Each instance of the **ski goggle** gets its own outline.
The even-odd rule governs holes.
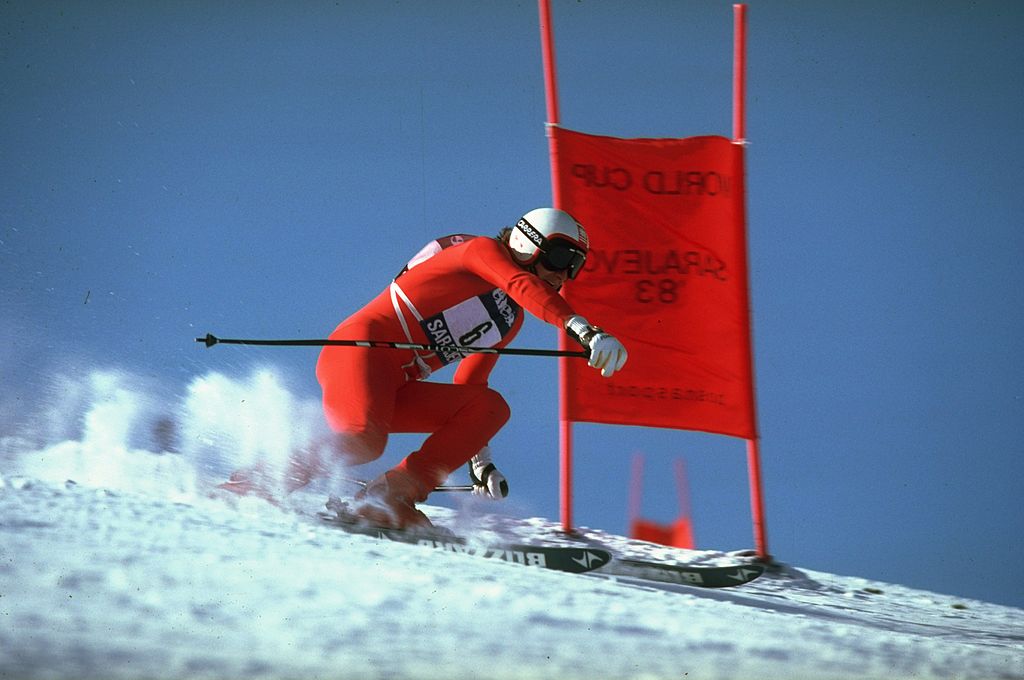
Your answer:
[[[541,252],[539,261],[546,269],[556,272],[567,271],[569,279],[575,279],[584,266],[586,259],[586,253],[571,245],[560,241],[549,241]]]

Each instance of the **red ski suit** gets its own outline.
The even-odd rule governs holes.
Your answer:
[[[389,433],[430,433],[420,449],[407,457],[400,466],[428,490],[441,482],[488,443],[511,416],[503,396],[486,385],[498,357],[492,354],[470,354],[464,358],[457,345],[502,347],[512,340],[523,323],[522,309],[561,329],[573,310],[553,288],[514,262],[508,248],[497,239],[458,234],[436,240],[423,249],[386,290],[335,328],[330,339],[363,339],[443,345],[448,348],[441,352],[325,346],[315,370],[323,392],[323,405],[328,425],[342,437],[341,448],[348,464],[363,464],[381,456]],[[460,361],[451,384],[424,382],[431,372],[453,361]]]

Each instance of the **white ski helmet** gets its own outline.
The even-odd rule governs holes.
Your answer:
[[[583,227],[567,212],[552,208],[538,208],[530,211],[521,217],[511,231],[508,244],[516,261],[523,266],[531,265],[539,261],[548,269],[555,271],[568,271],[569,278],[575,278],[583,266],[589,247],[588,237]]]

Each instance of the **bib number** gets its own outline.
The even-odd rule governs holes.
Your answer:
[[[471,298],[421,321],[421,325],[430,343],[438,346],[437,354],[444,365],[465,357],[460,347],[474,346],[492,347],[500,343],[513,327],[520,307],[501,290],[495,289],[487,293]]]
[[[487,320],[459,338],[459,344],[462,346],[470,346],[475,344],[493,327],[493,323]]]

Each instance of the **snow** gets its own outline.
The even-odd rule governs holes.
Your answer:
[[[76,437],[45,445],[11,437],[0,440],[0,678],[796,678],[1024,678],[1024,610],[785,565],[742,587],[714,590],[628,578],[610,573],[572,575],[346,534],[314,519],[325,497],[321,489],[295,494],[283,509],[256,499],[226,498],[209,493],[209,483],[227,463],[223,441],[202,428],[225,423],[210,414],[240,402],[222,398],[238,386],[210,380],[194,385],[193,397],[203,405],[182,424],[189,440],[202,442],[202,453],[160,453],[130,444],[146,406],[120,392],[116,380],[92,385],[103,394],[79,413],[84,426]],[[501,537],[557,543],[570,542],[549,519],[498,517],[481,501],[469,499],[453,508],[426,506],[429,516],[473,539]],[[622,556],[703,564],[733,564],[742,557],[709,551],[683,551],[585,529],[584,537]],[[267,424],[237,413],[249,442],[283,442],[248,431]],[[258,402],[259,384],[247,384],[248,398]]]
[[[857,579],[787,568],[741,587],[716,591],[606,576],[576,576],[349,535],[306,516],[254,500],[231,501],[196,497],[189,501],[13,475],[0,484],[0,678],[267,678],[292,677],[401,678],[993,678],[1024,677],[1024,611]],[[633,554],[714,563],[729,561],[729,556],[650,547],[591,531],[588,536]],[[553,524],[535,518],[512,525],[515,535],[543,540],[555,531]],[[461,523],[457,510],[427,508],[438,520]]]

